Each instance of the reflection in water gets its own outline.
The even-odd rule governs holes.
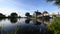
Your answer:
[[[4,25],[5,25],[5,23],[7,23],[8,22],[8,25],[4,26],[4,29],[3,29],[4,31],[3,32],[4,34],[6,34],[6,33],[11,33],[11,32],[15,33],[15,31],[18,32],[16,34],[48,34],[48,31],[47,32],[46,25],[42,23],[42,20],[37,20],[37,21],[34,19],[34,20],[30,20],[30,19],[22,19],[22,18],[20,19],[21,21],[18,22],[17,24],[11,24],[11,23],[16,23],[19,20],[17,18],[10,18],[9,20],[3,21],[4,22]],[[26,24],[28,24],[27,26]],[[10,22],[9,22],[10,19]],[[17,27],[18,24],[18,27]],[[27,23],[25,24],[25,23]],[[2,23],[2,22],[1,22]],[[10,24],[10,25],[9,24]],[[9,25],[9,26],[8,25]],[[10,27],[10,28],[9,27]],[[16,30],[17,30],[17,31]],[[1,32],[1,31],[0,31]]]
[[[30,25],[25,25],[20,27],[18,30],[17,34],[48,34],[46,28],[46,26],[40,22],[34,20],[34,22],[32,21],[33,24],[30,24],[29,21],[30,23],[30,19],[27,19],[26,21],[25,19],[25,23],[29,23]],[[35,25],[34,26],[34,24],[35,24]],[[22,27],[22,28],[21,29],[21,27]]]
[[[34,20],[36,19],[32,20],[33,24],[38,25],[42,24],[41,23],[41,21],[39,20]]]
[[[26,23],[28,24],[30,21],[30,19],[26,19],[25,22]]]
[[[0,33],[1,34],[1,30]]]
[[[5,18],[0,18],[0,21],[5,20]]]
[[[0,34],[1,34],[1,26],[0,28]]]
[[[37,21],[36,21],[35,25],[40,25],[42,23]]]
[[[10,18],[10,22],[12,23],[16,23],[17,22],[17,18]]]
[[[48,16],[44,16],[43,20],[44,18],[44,21],[49,21],[50,19],[50,17]]]

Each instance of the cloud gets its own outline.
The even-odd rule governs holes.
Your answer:
[[[28,12],[31,14],[33,14],[33,12],[31,13],[30,11],[26,10],[22,10],[18,9],[20,10],[16,9],[10,9],[0,8],[0,13],[1,13],[7,16],[11,14],[12,12],[16,12],[18,15],[19,16],[25,17],[25,13]]]
[[[55,6],[52,5],[53,4],[47,3],[44,0],[32,0],[32,1],[31,0],[0,0],[0,13],[2,13],[5,14],[6,16],[10,15],[12,12],[15,12],[18,13],[18,15],[25,16],[25,13],[28,12],[32,15],[34,13],[35,10],[39,10],[40,12],[43,12],[44,10],[47,10],[50,13],[50,12],[52,13],[52,12],[57,12],[58,9]],[[32,2],[33,1],[33,2]]]

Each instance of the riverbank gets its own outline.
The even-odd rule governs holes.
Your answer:
[[[56,17],[52,23],[48,24],[48,29],[54,33],[55,34],[60,34],[60,17]]]

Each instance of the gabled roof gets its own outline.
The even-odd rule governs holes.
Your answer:
[[[41,12],[35,12],[37,15],[42,14]]]

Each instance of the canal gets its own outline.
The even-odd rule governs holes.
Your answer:
[[[47,30],[46,25],[46,24],[41,21],[43,20],[39,20],[35,21],[34,19],[32,20],[33,19],[21,18],[13,18],[9,19],[0,19],[0,34],[49,34],[51,33]],[[45,22],[46,22],[46,21],[45,20]],[[47,20],[47,22],[48,22],[48,21]]]

